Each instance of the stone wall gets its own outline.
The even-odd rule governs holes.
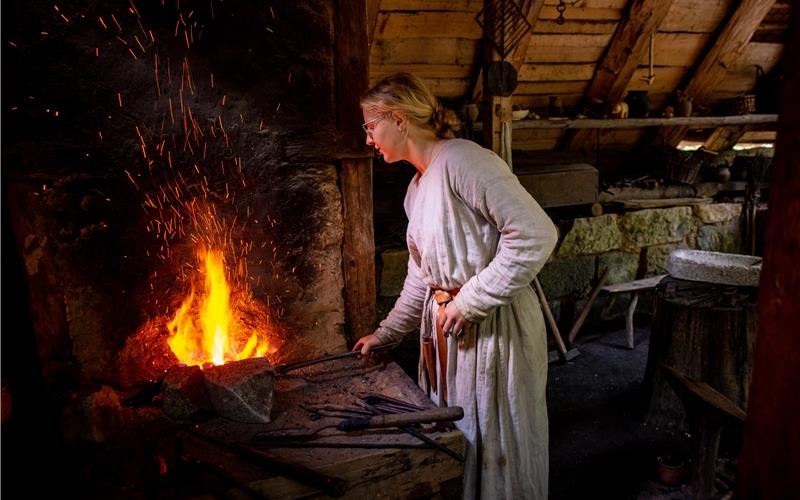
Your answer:
[[[739,217],[743,206],[737,203],[708,203],[699,205],[640,210],[562,221],[559,225],[571,225],[561,236],[557,248],[539,275],[545,294],[551,301],[566,297],[581,297],[588,294],[593,278],[607,268],[609,272],[607,284],[625,282],[640,277],[648,277],[666,273],[666,261],[670,251],[679,248],[687,248],[728,253],[739,253],[740,243]],[[403,249],[389,249],[381,252],[382,270],[379,279],[380,296],[399,296],[406,271],[407,251]]]

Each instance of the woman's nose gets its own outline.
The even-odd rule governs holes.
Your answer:
[[[369,146],[373,146],[374,144],[374,142],[372,138],[368,133],[366,136],[366,144]]]

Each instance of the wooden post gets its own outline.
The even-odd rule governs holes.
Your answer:
[[[736,483],[736,499],[772,498],[800,498],[800,483],[797,479],[797,472],[800,468],[800,398],[797,391],[800,386],[800,336],[797,332],[800,321],[800,266],[796,265],[800,244],[800,163],[800,81],[800,11],[796,5],[791,8],[784,60],[786,65],[780,98],[780,114],[775,155],[770,171],[770,195],[763,268],[761,275],[758,309],[759,323],[750,401]]]
[[[375,283],[372,187],[372,157],[366,149],[360,126],[363,120],[359,104],[360,95],[367,88],[369,47],[366,0],[337,0],[335,15],[335,76],[337,127],[342,136],[354,138],[347,145],[343,153],[350,157],[339,161],[344,223],[343,269],[348,336],[351,343],[358,338],[371,332],[375,322],[375,308],[376,290]]]
[[[507,123],[507,130],[510,135],[512,117],[511,112],[512,106],[510,97],[502,97],[491,95],[488,91],[488,69],[493,62],[502,61],[502,58],[489,38],[491,34],[484,31],[482,44],[483,48],[483,107],[481,113],[483,140],[483,145],[501,156],[503,122]],[[484,0],[484,6],[486,7],[492,4],[493,0]]]

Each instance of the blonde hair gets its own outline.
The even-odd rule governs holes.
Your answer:
[[[445,108],[424,84],[420,78],[409,73],[397,73],[384,78],[363,94],[360,101],[362,108],[379,114],[388,114],[395,111],[402,111],[417,125],[431,129],[440,138],[453,138],[460,127],[460,121],[453,111]]]

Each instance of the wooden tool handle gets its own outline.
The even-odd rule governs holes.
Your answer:
[[[414,424],[447,421],[454,421],[462,419],[464,415],[463,407],[455,406],[444,408],[438,408],[416,412],[381,415],[370,417],[349,419],[344,421],[337,425],[338,430],[349,431],[370,428],[399,427]]]

